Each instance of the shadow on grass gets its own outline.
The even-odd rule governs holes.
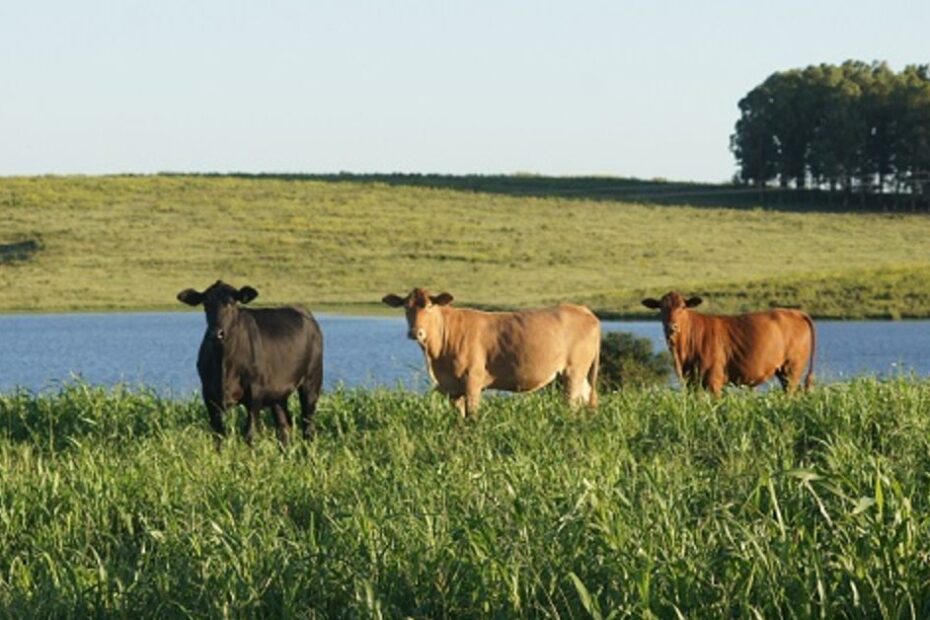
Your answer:
[[[907,194],[847,194],[822,190],[805,190],[770,188],[763,189],[731,183],[674,182],[661,179],[648,180],[603,176],[556,177],[526,174],[504,175],[456,175],[405,173],[380,174],[220,173],[187,174],[166,172],[165,176],[224,177],[246,179],[270,179],[290,181],[320,181],[336,183],[377,183],[395,186],[455,190],[523,197],[602,200],[649,204],[741,209],[763,208],[774,211],[847,213],[852,212],[926,212],[930,206],[925,197],[922,202]]]

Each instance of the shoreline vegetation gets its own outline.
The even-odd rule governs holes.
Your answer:
[[[898,378],[885,380],[857,379],[796,395],[731,389],[722,399],[671,389],[632,389],[604,394],[597,412],[569,409],[554,390],[511,398],[487,397],[477,422],[461,422],[443,397],[398,390],[339,390],[324,394],[317,414],[317,441],[279,449],[268,417],[251,450],[235,435],[217,452],[199,398],[175,400],[148,393],[71,384],[52,394],[0,393],[0,606],[10,617],[526,617],[824,616],[919,617],[930,615],[930,476],[930,380]]]
[[[181,175],[0,177],[0,286],[14,293],[0,298],[0,313],[30,312],[176,310],[174,296],[182,288],[207,285],[218,278],[259,289],[257,304],[301,303],[313,310],[382,315],[377,299],[418,286],[452,292],[460,306],[495,309],[542,306],[564,301],[587,304],[605,319],[655,319],[639,306],[640,299],[676,289],[706,298],[709,313],[728,314],[776,306],[799,307],[820,319],[901,319],[930,317],[930,216],[922,212],[885,212],[878,199],[845,210],[820,199],[816,191],[759,189],[727,184],[683,183],[602,177],[545,177],[533,175]]]

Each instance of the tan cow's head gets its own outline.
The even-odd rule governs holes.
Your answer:
[[[424,289],[416,288],[404,298],[394,294],[386,295],[382,300],[387,306],[404,308],[408,326],[408,337],[416,341],[423,346],[441,337],[442,317],[439,308],[452,302],[454,298],[451,294],[444,292],[434,296]]]
[[[670,346],[674,344],[685,320],[687,315],[686,310],[702,304],[702,299],[696,296],[686,299],[676,291],[671,291],[658,300],[652,298],[642,299],[642,304],[647,308],[660,310],[666,340]]]

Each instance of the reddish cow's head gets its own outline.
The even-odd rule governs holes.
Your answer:
[[[699,297],[691,297],[686,299],[676,291],[671,291],[658,300],[652,298],[642,299],[642,304],[648,308],[660,310],[666,340],[670,346],[673,345],[682,327],[682,321],[687,315],[686,310],[700,305],[703,300]]]
[[[192,306],[203,304],[207,321],[207,336],[216,341],[221,341],[225,338],[237,312],[237,303],[248,303],[257,297],[258,293],[254,288],[247,286],[237,289],[219,280],[203,292],[199,292],[193,289],[186,289],[176,295],[179,301]]]
[[[445,292],[435,296],[431,295],[425,289],[417,288],[403,298],[394,294],[386,295],[382,300],[387,306],[404,308],[408,326],[408,337],[416,341],[422,346],[427,346],[428,342],[435,341],[441,338],[442,318],[439,308],[452,302],[453,296]]]

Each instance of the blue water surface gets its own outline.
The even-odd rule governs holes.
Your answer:
[[[195,358],[205,325],[202,312],[153,312],[145,313],[93,313],[0,315],[0,392],[22,387],[32,391],[57,390],[61,384],[78,378],[92,384],[113,385],[118,383],[149,386],[166,395],[186,396],[199,389]],[[316,315],[324,334],[324,390],[340,385],[351,387],[401,386],[423,390],[429,385],[420,348],[407,338],[403,317],[364,317],[324,314]],[[835,381],[859,375],[890,376],[902,373],[930,375],[930,321],[885,322],[881,321],[818,321],[817,326],[817,349],[816,372],[818,381]],[[626,331],[650,338],[656,348],[665,348],[659,322],[604,321],[604,331]]]

